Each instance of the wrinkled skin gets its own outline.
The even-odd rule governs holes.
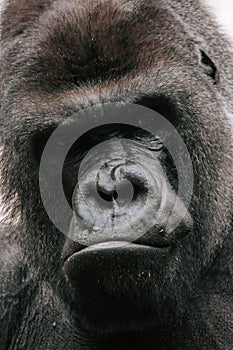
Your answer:
[[[233,65],[228,40],[222,36],[205,8],[197,1],[157,1],[101,0],[95,1],[9,0],[4,2],[1,38],[0,120],[1,136],[1,194],[6,219],[1,222],[0,259],[0,349],[17,350],[93,349],[226,350],[232,349],[233,340],[232,183],[232,137]],[[78,214],[86,216],[76,185],[80,157],[99,142],[110,140],[110,152],[103,152],[102,156],[107,166],[101,170],[98,180],[99,193],[107,200],[114,198],[115,185],[108,178],[113,163],[124,170],[113,178],[123,184],[127,175],[133,178],[139,202],[128,208],[136,216],[137,204],[144,204],[146,190],[151,189],[150,203],[162,201],[163,193],[144,181],[137,164],[148,166],[151,171],[162,178],[168,194],[164,220],[133,244],[112,242],[107,247],[97,241],[88,249],[62,235],[48,217],[42,202],[39,186],[39,165],[43,150],[51,131],[80,110],[109,102],[139,104],[160,113],[174,125],[185,143],[193,165],[194,185],[192,199],[185,217],[180,216],[184,205],[177,192],[177,176],[174,165],[165,150],[156,145],[156,152],[141,147],[150,135],[144,132],[131,149],[120,141],[122,137],[136,140],[136,130],[129,127],[100,128],[77,141],[76,152],[70,152],[63,176],[65,193],[70,204]],[[177,199],[179,204],[176,214],[182,218],[180,226],[169,232],[163,229],[172,205]],[[88,189],[92,183],[92,177],[85,171],[81,180]],[[116,163],[116,158],[128,160],[127,165]],[[153,220],[149,213],[144,222]],[[135,231],[139,230],[139,225],[135,223]],[[104,208],[99,217],[106,213]]]

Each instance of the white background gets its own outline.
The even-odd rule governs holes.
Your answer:
[[[214,10],[216,14],[220,21],[233,38],[233,0],[205,0]]]

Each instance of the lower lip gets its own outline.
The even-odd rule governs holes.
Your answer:
[[[158,252],[168,253],[170,249],[170,247],[154,247],[146,245],[142,245],[129,242],[119,241],[109,241],[107,242],[103,242],[92,245],[86,248],[81,249],[81,250],[74,253],[68,258],[68,260],[73,257],[76,256],[88,253],[97,252],[112,251],[112,252],[117,251],[124,251],[128,250],[132,251],[145,250],[149,252],[157,251]]]
[[[88,251],[97,250],[102,249],[100,250],[107,249],[111,249],[124,247],[129,246],[136,245],[134,244],[129,242],[119,241],[109,241],[107,242],[103,242],[92,245],[82,250]]]

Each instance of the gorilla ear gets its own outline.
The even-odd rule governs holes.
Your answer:
[[[215,64],[208,55],[207,55],[205,51],[202,50],[200,51],[201,55],[201,63],[205,70],[205,73],[210,77],[211,77],[215,85],[218,83],[219,79],[219,75],[217,67]]]
[[[2,39],[9,39],[21,34],[31,25],[40,14],[42,12],[52,3],[52,0],[8,0],[3,8],[2,19]]]

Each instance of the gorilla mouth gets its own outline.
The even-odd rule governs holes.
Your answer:
[[[62,258],[64,263],[68,261],[73,256],[77,257],[83,254],[88,253],[98,253],[111,252],[115,250],[120,251],[123,249],[126,250],[128,249],[137,251],[138,250],[144,249],[168,254],[174,246],[174,242],[168,241],[161,237],[150,238],[146,235],[132,242],[120,240],[112,240],[95,243],[88,246],[85,246],[76,242],[70,241],[65,244],[63,251]]]
[[[69,236],[63,248],[62,259],[64,263],[73,256],[80,256],[86,253],[105,254],[115,251],[121,252],[122,250],[139,251],[144,249],[149,250],[153,253],[157,254],[161,253],[166,255],[169,254],[178,248],[181,240],[190,235],[192,231],[192,226],[189,221],[183,220],[172,232],[168,232],[164,226],[153,226],[145,233],[135,239],[130,239],[130,236],[126,237],[122,235],[106,236],[98,237],[98,231],[94,239],[87,244],[77,239],[76,232],[75,234],[71,231],[76,229],[71,225],[71,230]],[[92,230],[88,235],[92,236]],[[81,230],[84,230],[83,226]],[[80,236],[82,236],[81,232]]]
[[[157,245],[142,244],[134,242],[118,241],[107,241],[105,242],[100,242],[81,249],[77,251],[70,255],[71,256],[75,254],[81,254],[87,252],[95,252],[107,250],[113,250],[116,248],[129,248],[141,249],[146,248],[146,249],[150,248],[159,250],[160,249],[164,251],[166,249],[167,251],[169,247],[170,248],[169,244],[164,243],[164,246],[162,243]]]
[[[118,263],[123,266],[131,261],[131,265],[138,262],[138,259],[141,259],[146,256],[148,257],[155,258],[157,262],[165,258],[169,254],[171,247],[168,243],[159,243],[155,245],[143,244],[133,242],[119,241],[106,241],[94,244],[87,247],[81,246],[73,248],[73,250],[67,251],[63,256],[64,271],[67,277],[76,280],[76,277],[80,269],[82,270],[83,265],[88,266],[92,266],[92,269],[98,271],[105,268],[110,268],[110,266]]]
[[[171,251],[171,246],[167,243],[162,244],[162,243],[156,245],[142,244],[137,243],[133,242],[119,241],[109,241],[105,242],[101,242],[87,247],[82,247],[74,250],[65,256],[63,254],[63,259],[65,267],[72,265],[74,261],[76,262],[83,258],[90,256],[99,256],[102,258],[111,258],[117,254],[122,257],[124,255],[127,259],[127,254],[132,254],[136,257],[138,253],[143,251],[151,254],[155,253],[159,255],[166,255]]]

